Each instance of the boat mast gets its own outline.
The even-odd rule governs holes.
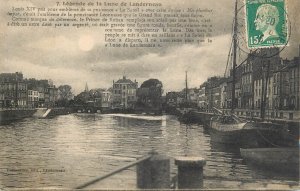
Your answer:
[[[233,60],[232,77],[232,96],[231,111],[233,114],[233,112],[235,108],[235,89],[236,67],[237,66],[236,61],[236,57],[237,41],[237,0],[236,0],[235,5],[235,12],[234,23],[233,40]]]
[[[14,87],[16,87],[15,94],[15,101],[14,99],[15,103],[15,105],[14,103],[15,107],[18,107],[18,72],[16,72],[16,80],[15,78],[16,82],[16,86]]]
[[[185,99],[187,103],[188,100],[188,90],[187,77],[187,71],[185,71],[186,75],[185,76],[185,86],[186,84],[185,91]]]

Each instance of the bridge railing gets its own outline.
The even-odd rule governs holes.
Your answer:
[[[151,152],[145,156],[127,164],[119,168],[99,177],[75,187],[75,189],[84,189],[96,183],[108,178],[125,170],[136,165],[137,187],[139,189],[167,189],[179,187],[177,188],[181,189],[196,189],[203,188],[203,168],[207,162],[203,158],[199,157],[179,157],[175,158],[175,165],[177,165],[178,169],[177,175],[171,179],[170,174],[170,157],[160,155],[156,152]]]

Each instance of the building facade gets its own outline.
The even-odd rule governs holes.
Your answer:
[[[102,92],[101,101],[101,105],[102,109],[109,109],[111,108],[112,100],[112,92],[108,90],[106,90]]]
[[[27,78],[26,82],[28,85],[28,91],[30,90],[32,92],[37,91],[38,93],[38,102],[37,106],[35,103],[35,107],[53,107],[55,106],[58,99],[58,89],[52,84],[47,80],[39,80],[32,78],[28,79]],[[31,106],[34,104],[30,103]],[[28,94],[28,95],[33,96],[29,94],[29,91]]]
[[[34,90],[28,90],[28,106],[33,107],[31,108],[35,108],[39,107],[39,92]]]
[[[134,108],[137,99],[136,95],[138,86],[138,82],[136,82],[136,79],[134,82],[129,79],[126,78],[126,76],[123,76],[123,78],[118,80],[115,83],[113,80],[113,101],[112,108],[129,109]]]
[[[289,94],[289,109],[292,110],[300,110],[300,70],[300,54],[299,57],[295,57],[289,64],[288,68]]]
[[[14,73],[0,73],[0,107],[6,108],[15,107],[54,107],[57,100],[58,89],[53,85],[49,85],[48,80],[37,80],[32,78],[30,79],[23,79],[23,73],[18,72]]]
[[[235,95],[234,108],[241,109],[259,110],[263,107],[269,111],[274,110],[299,110],[300,105],[299,101],[300,85],[300,72],[299,57],[296,57],[292,60],[282,60],[278,53],[278,48],[273,48],[271,49],[264,49],[258,50],[249,54],[247,61],[243,63],[236,68]],[[218,106],[223,109],[230,109],[232,104],[232,73],[225,81],[221,83],[214,77],[209,79],[200,86],[205,86],[205,97],[209,106],[217,107]],[[217,96],[217,85],[219,88],[220,96]],[[198,106],[202,106],[198,102]]]
[[[177,102],[178,94],[177,92],[170,92],[166,93],[166,104],[169,106],[177,107],[175,106],[177,106]]]
[[[223,108],[227,108],[226,96],[227,84],[227,79],[224,79],[224,82],[220,83],[219,88],[220,86],[220,108],[225,109]]]
[[[24,79],[23,78],[23,74],[18,72],[14,73],[4,73],[0,74],[0,106],[3,107],[27,107],[27,102],[28,98],[27,91],[27,85]]]
[[[207,109],[207,98],[205,94],[206,90],[204,85],[200,86],[198,97],[198,107],[202,109]]]

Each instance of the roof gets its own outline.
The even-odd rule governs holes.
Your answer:
[[[17,73],[1,73],[0,76],[0,80],[3,81],[9,82],[16,81],[18,79],[20,81],[24,80],[23,79],[23,74],[21,73],[15,72]]]
[[[129,79],[127,79],[124,75],[123,78],[118,80],[119,81],[114,82],[117,83],[123,83],[134,84],[134,82],[133,82]]]

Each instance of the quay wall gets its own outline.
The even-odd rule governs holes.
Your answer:
[[[42,118],[50,118],[60,115],[66,115],[74,112],[73,111],[71,108],[38,108],[36,112],[35,112],[33,116],[35,117]]]
[[[30,108],[10,108],[8,109],[0,109],[0,124],[3,124],[11,122],[17,120],[22,119],[24,118],[33,116],[33,115],[36,111],[36,109]]]
[[[265,115],[265,121],[274,122],[284,124],[292,124],[299,125],[300,119],[300,111],[297,111],[279,110],[277,111],[267,111]],[[260,110],[250,110],[236,109],[233,113],[240,117],[245,119],[249,119],[255,121],[261,121],[260,114]],[[201,122],[205,124],[210,122],[209,121],[212,116],[216,115],[217,114],[212,111],[207,110],[205,111],[192,111],[192,114],[196,116],[198,118],[198,122]],[[231,110],[227,109],[229,110],[224,110],[222,111],[226,114],[230,114]]]
[[[300,121],[300,111],[290,110],[266,110],[265,115],[265,120],[274,120],[290,122],[295,121]],[[260,118],[261,112],[260,110],[251,110],[239,109],[235,109],[235,114],[241,117],[252,118],[256,119]],[[224,110],[224,112],[229,114],[230,112],[230,110]]]
[[[284,110],[267,110],[265,114],[265,121],[267,121],[273,123],[282,124],[289,128],[292,134],[298,135],[299,134],[300,120],[300,111]],[[242,118],[243,118],[254,121],[261,121],[260,114],[260,110],[248,110],[250,111],[240,109],[236,109],[234,113]]]
[[[287,127],[292,135],[298,136],[299,134],[300,120],[300,111],[271,111],[273,112],[266,113],[265,121],[271,122],[272,123],[281,124],[284,126],[282,127]],[[211,125],[210,124],[210,119],[217,114],[215,114],[211,111],[192,111],[190,115],[193,121],[195,121],[207,126]],[[259,118],[260,114],[260,110],[253,110],[249,111],[243,110],[237,110],[239,109],[235,110],[235,114],[240,117],[246,119],[257,122],[261,122],[261,119]],[[226,110],[228,111],[223,111],[229,115],[230,111],[231,110]]]
[[[47,111],[49,109],[45,108],[9,108],[5,109],[0,109],[0,124],[7,124],[12,122],[18,120],[25,118],[32,117],[45,118],[49,118],[54,117],[58,115],[65,115],[71,113],[72,113],[72,109],[68,108],[51,108],[51,110],[48,114],[47,116],[43,117],[43,116]]]
[[[72,110],[71,108],[52,108],[50,112],[47,117],[54,117],[60,115],[66,115],[74,112]]]

